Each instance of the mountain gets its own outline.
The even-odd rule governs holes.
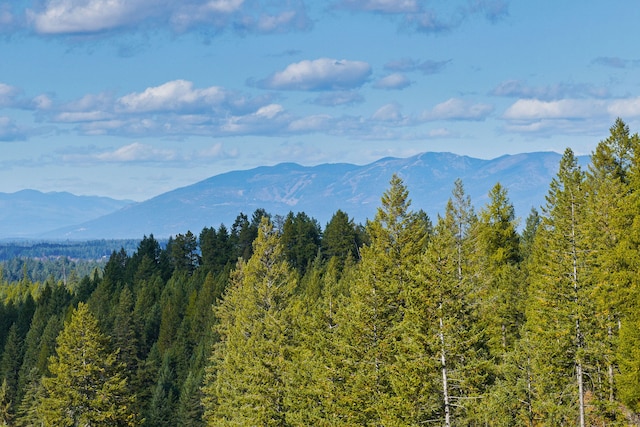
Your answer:
[[[532,208],[542,205],[550,182],[557,172],[561,154],[549,152],[504,155],[490,161],[447,153],[424,153],[408,158],[385,158],[364,166],[349,164],[325,164],[309,167],[288,163],[217,175],[197,183],[165,193],[141,203],[129,205],[115,212],[76,226],[60,228],[43,236],[49,238],[87,239],[100,238],[139,238],[152,233],[159,238],[191,231],[197,234],[205,227],[218,226],[223,223],[229,228],[241,211],[249,216],[259,207],[274,215],[285,215],[289,212],[304,212],[315,218],[324,226],[338,208],[345,211],[358,222],[364,222],[375,215],[382,194],[387,188],[392,174],[397,173],[402,177],[409,190],[413,209],[424,209],[433,220],[443,211],[456,179],[460,177],[477,210],[486,204],[488,191],[499,181],[507,190],[518,215],[524,220]],[[589,159],[585,157],[580,160],[584,165]]]
[[[51,192],[45,193],[33,190],[24,190],[13,193],[0,193],[0,238],[36,238],[53,229],[81,223],[98,218],[118,210],[135,202],[125,200],[117,200],[105,197],[89,196],[77,196],[67,192]]]

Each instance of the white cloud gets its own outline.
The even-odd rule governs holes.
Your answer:
[[[142,21],[152,14],[161,3],[159,0],[49,0],[42,11],[27,10],[27,17],[31,24],[38,33],[45,34],[93,33],[131,25],[137,22]]]
[[[264,134],[269,135],[277,132],[281,132],[292,119],[286,113],[283,106],[278,104],[272,104],[259,108],[256,112],[241,116],[234,116],[227,118],[221,126],[215,128],[214,132],[218,134],[230,134],[234,135],[255,134]]]
[[[368,63],[360,61],[340,60],[324,58],[313,60],[305,60],[288,65],[285,69],[274,74],[260,83],[262,87],[270,89],[287,90],[340,90],[349,89],[361,86],[367,79],[371,73],[371,67]]]
[[[385,89],[389,90],[396,89],[403,89],[411,85],[411,81],[402,73],[395,73],[384,77],[380,79],[374,83],[374,87],[381,89]]]
[[[204,106],[210,106],[219,105],[225,101],[226,97],[225,91],[219,87],[211,87],[203,89],[194,89],[192,82],[181,80],[175,80],[163,84],[159,86],[147,88],[143,93],[131,93],[120,98],[117,102],[118,106],[122,111],[131,112],[174,111],[182,110],[186,108],[194,108],[198,109]]]
[[[608,107],[608,111],[611,116],[622,117],[626,118],[635,117],[640,117],[640,97],[635,97],[635,98],[616,100],[611,102],[611,103]]]
[[[332,122],[332,117],[328,115],[314,115],[306,117],[300,119],[294,120],[289,124],[288,129],[293,132],[311,132],[327,130]]]
[[[422,117],[423,120],[483,120],[489,116],[493,111],[493,106],[489,104],[468,102],[457,98],[452,98],[437,105],[431,110],[423,112]]]
[[[584,119],[604,114],[607,110],[607,105],[605,101],[595,100],[586,100],[566,99],[554,101],[543,101],[536,99],[520,99],[513,104],[504,112],[503,117],[508,120],[529,120],[552,119]]]
[[[257,2],[246,2],[242,0],[188,0],[172,2],[161,0],[44,0],[41,7],[26,10],[26,14],[29,24],[37,33],[55,35],[78,34],[91,34],[126,29],[136,30],[143,28],[165,28],[180,33],[199,28],[218,31],[231,28],[245,32],[260,32],[267,33],[306,29],[311,25],[311,20],[307,17],[302,2],[287,2],[281,5],[268,5]],[[3,17],[0,9],[0,19]]]
[[[372,115],[372,119],[377,121],[390,122],[396,122],[402,120],[403,116],[398,105],[394,103],[390,103],[385,105],[381,107]]]
[[[107,151],[93,154],[88,156],[90,160],[95,160],[104,162],[115,163],[142,162],[161,162],[172,161],[177,158],[177,154],[175,150],[162,149],[154,147],[152,145],[136,142],[131,144],[120,147],[112,151]]]

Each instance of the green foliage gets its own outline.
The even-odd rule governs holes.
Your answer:
[[[90,313],[86,304],[80,303],[57,339],[56,354],[49,359],[49,367],[50,375],[43,378],[45,394],[40,402],[44,425],[49,426],[101,425],[106,426],[138,426],[137,416],[132,411],[136,395],[131,395],[127,388],[127,380],[116,361],[117,352],[108,352],[108,339],[100,332],[96,318]]]
[[[221,338],[215,349],[205,377],[204,394],[205,418],[209,426],[235,425],[285,426],[288,412],[286,397],[288,385],[287,374],[290,365],[293,337],[290,301],[296,286],[295,275],[284,259],[283,250],[271,224],[265,216],[260,223],[258,237],[254,244],[252,257],[246,262],[241,261],[232,276],[232,283],[216,311],[219,323],[216,329]]]
[[[294,216],[291,211],[287,216],[284,222],[280,239],[286,257],[290,265],[295,269],[303,276],[313,261],[317,256],[320,248],[321,238],[321,231],[319,223],[302,212]]]

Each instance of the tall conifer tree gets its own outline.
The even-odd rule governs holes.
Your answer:
[[[531,356],[533,393],[533,411],[538,418],[551,425],[571,424],[584,427],[586,423],[586,370],[589,360],[587,343],[592,332],[593,306],[590,299],[586,256],[588,248],[585,236],[585,206],[584,175],[572,150],[567,149],[562,157],[557,175],[552,181],[541,223],[536,234],[533,250],[530,281],[531,285],[527,311],[527,330],[535,350]]]
[[[216,312],[219,322],[217,329],[221,339],[215,348],[206,375],[203,400],[207,426],[242,425],[289,426],[287,400],[288,378],[294,337],[290,308],[292,296],[296,286],[296,275],[286,262],[277,235],[267,217],[263,217],[258,228],[258,237],[254,243],[253,254],[247,262],[239,261],[236,271],[232,275],[232,282]]]
[[[415,279],[413,271],[426,245],[427,236],[424,221],[410,209],[410,201],[407,188],[399,177],[394,175],[391,180],[390,187],[382,196],[382,205],[378,210],[373,221],[366,226],[371,242],[361,249],[361,261],[355,281],[351,284],[348,299],[336,315],[337,328],[335,335],[341,366],[343,382],[337,389],[337,406],[342,412],[342,422],[346,425],[413,425],[425,415],[420,410],[421,401],[408,398],[416,380],[415,375],[406,376],[409,364],[404,361],[414,355],[401,355],[403,340],[409,340],[409,324],[405,322],[409,293]],[[412,397],[420,397],[415,392]]]
[[[116,352],[108,352],[108,339],[100,332],[96,318],[90,313],[86,304],[80,303],[67,324],[60,334],[57,340],[56,354],[50,358],[49,365],[50,376],[43,379],[46,394],[41,403],[44,426],[73,426],[80,425],[105,426],[133,426],[138,425],[137,415],[132,410],[136,398],[127,391],[127,381],[116,364]]]

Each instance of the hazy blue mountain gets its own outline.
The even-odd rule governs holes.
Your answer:
[[[105,197],[89,196],[77,196],[67,192],[51,192],[45,193],[33,190],[23,190],[13,193],[0,193],[0,238],[34,238],[54,229],[81,223],[104,216],[133,203],[127,200],[117,200]]]
[[[561,155],[557,153],[540,152],[505,156],[490,160],[485,160],[445,153],[425,153],[404,159],[386,158],[364,166],[348,164],[326,164],[310,167],[289,163],[221,174],[186,187],[177,189],[77,226],[60,228],[43,236],[50,238],[86,239],[93,238],[139,238],[152,233],[157,237],[166,237],[190,230],[197,234],[205,227],[218,227],[222,222],[230,228],[239,213],[243,212],[250,217],[255,209],[262,208],[274,215],[286,215],[289,211],[298,212],[302,211],[315,218],[324,227],[336,210],[341,209],[362,224],[368,218],[372,218],[393,173],[398,173],[404,180],[409,189],[413,209],[424,209],[433,220],[442,212],[457,178],[461,178],[474,206],[479,210],[488,201],[487,194],[497,181],[508,189],[510,198],[523,222],[532,207],[542,206],[551,179],[556,174]]]

